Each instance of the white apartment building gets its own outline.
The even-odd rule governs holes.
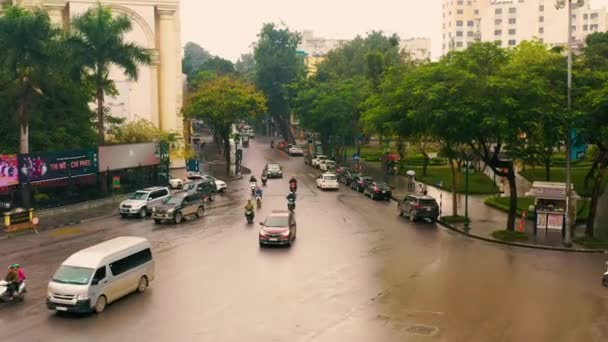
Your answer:
[[[413,60],[418,61],[430,61],[431,57],[431,40],[427,38],[411,38],[409,39],[405,39],[400,41],[400,50],[410,54]]]
[[[524,40],[538,39],[550,46],[565,45],[567,41],[567,9],[556,9],[554,0],[444,0],[442,8],[443,21],[442,26],[443,41],[442,50],[443,54],[453,50],[460,50],[465,48],[476,41],[488,41],[504,47],[512,47]],[[595,9],[590,8],[590,1],[586,1],[582,7],[573,7],[572,22],[572,32],[575,43],[582,44],[586,36],[593,32],[606,31],[607,13],[605,8]]]

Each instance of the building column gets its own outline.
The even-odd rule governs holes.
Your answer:
[[[159,51],[155,49],[150,51],[151,57],[151,64],[149,65],[150,73],[151,99],[150,115],[151,121],[156,127],[160,127],[159,98],[159,90],[158,83],[159,75],[158,71],[159,59]]]
[[[160,62],[159,67],[159,114],[159,126],[163,131],[177,130],[178,126],[177,99],[177,66],[175,40],[175,29],[174,18],[177,8],[156,6],[159,34],[158,45]]]

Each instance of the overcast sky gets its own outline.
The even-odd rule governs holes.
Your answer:
[[[441,0],[307,0],[303,1],[285,0],[224,0],[218,1],[196,0],[181,0],[182,4],[181,14],[182,18],[182,44],[192,40],[215,55],[235,61],[243,53],[250,51],[250,44],[257,40],[256,36],[265,22],[284,22],[290,29],[298,31],[311,28],[317,36],[329,38],[340,38],[349,39],[373,30],[380,30],[390,33],[397,33],[401,38],[422,37],[431,37],[434,57],[440,55],[441,35]],[[608,0],[592,0],[593,7],[608,5]]]

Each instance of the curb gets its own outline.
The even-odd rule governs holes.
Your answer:
[[[543,245],[536,245],[512,242],[508,242],[472,234],[468,233],[449,224],[439,219],[437,222],[442,226],[455,232],[467,237],[483,241],[501,245],[519,247],[542,250],[546,250],[564,252],[576,253],[599,254],[608,254],[608,250],[594,249],[569,248],[559,247],[555,247]],[[393,196],[391,196],[391,199],[398,202],[398,200]]]

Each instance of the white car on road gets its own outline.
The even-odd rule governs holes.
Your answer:
[[[317,187],[323,190],[332,189],[337,190],[339,189],[339,185],[336,174],[331,173],[323,173],[317,178],[316,183]]]
[[[227,183],[214,177],[209,175],[208,175],[203,176],[213,180],[214,180],[218,192],[224,192],[226,189],[227,191]]]
[[[182,179],[178,178],[172,178],[169,180],[169,184],[172,189],[181,189],[183,186],[184,182]]]
[[[334,170],[335,169],[337,164],[335,161],[326,159],[325,160],[321,160],[319,163],[319,168],[320,170],[325,172]]]
[[[317,155],[316,157],[312,159],[311,164],[311,166],[315,167],[319,167],[320,161],[322,160],[326,160],[329,158],[325,155]]]
[[[304,153],[303,149],[294,145],[290,146],[287,151],[289,155],[294,156],[294,155],[298,155],[302,156]]]

